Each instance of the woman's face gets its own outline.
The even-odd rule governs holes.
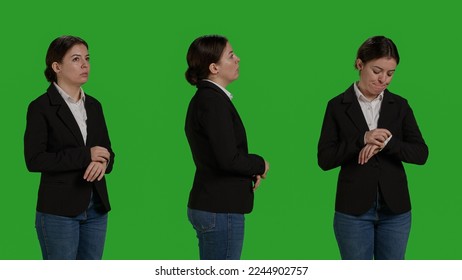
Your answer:
[[[216,77],[222,86],[226,86],[230,83],[235,80],[239,77],[239,66],[240,58],[234,53],[231,45],[227,42],[220,59],[216,64],[215,62],[216,70]]]
[[[87,82],[90,70],[89,55],[88,50],[86,46],[82,44],[78,44],[70,48],[65,55],[60,63],[56,62],[53,64],[53,68],[57,75],[58,84],[62,83],[71,86],[80,86]]]
[[[365,64],[358,58],[356,62],[356,65],[360,72],[360,80],[358,86],[360,90],[367,98],[372,99],[376,98],[382,91],[386,89],[389,84],[390,84],[397,65],[394,58],[383,57],[378,59],[372,60]]]

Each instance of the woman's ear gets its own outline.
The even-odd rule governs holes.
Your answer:
[[[364,65],[361,59],[358,58],[356,61],[356,69],[361,70],[359,71],[363,70]]]
[[[51,66],[55,73],[59,73],[61,70],[59,63],[55,62],[53,62]]]
[[[217,74],[219,72],[218,67],[216,64],[217,63],[211,63],[209,66],[209,70],[211,74]]]

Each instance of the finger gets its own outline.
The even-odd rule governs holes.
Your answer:
[[[254,191],[259,187],[261,179],[258,179],[254,184],[253,189]]]
[[[108,160],[109,160],[110,156],[110,153],[106,150],[103,154],[102,152],[102,157],[103,157]]]
[[[378,146],[371,146],[366,158],[366,162],[375,155],[379,152],[380,152],[381,148]]]
[[[107,149],[103,147],[96,146],[95,148],[94,146],[94,153],[97,155],[108,155],[110,154],[108,150],[109,149]]]
[[[95,171],[94,172],[95,166],[94,162],[93,164],[92,162],[91,166],[88,167],[88,174],[86,178],[87,182],[91,182],[91,179]]]
[[[94,169],[95,171],[93,175],[90,179],[89,181],[92,182],[94,182],[100,174],[100,168],[98,167]]]
[[[254,192],[260,185],[261,181],[261,176],[258,176],[257,175],[256,180],[254,184],[253,188]]]
[[[91,180],[92,178],[91,182],[94,182],[101,174],[103,169],[102,164],[97,164],[95,165],[96,169],[95,167],[95,172],[92,177]]]
[[[110,153],[106,150],[103,151],[102,149],[101,151],[97,151],[96,154],[96,156],[105,157],[103,158],[108,158],[110,157]]]
[[[108,151],[107,148],[100,146],[95,146],[94,148],[99,151]]]
[[[380,131],[381,135],[382,133],[387,139],[390,135],[391,137],[391,132],[387,129],[385,129],[381,128]]]
[[[96,172],[98,171],[98,164],[94,163],[93,162],[92,168],[90,170],[89,174],[87,178],[87,181],[92,182],[94,181]]]
[[[374,144],[379,143],[379,144],[384,142],[386,139],[386,138],[385,134],[378,134],[374,136],[373,141],[374,141],[376,142],[371,144]]]
[[[83,173],[83,179],[86,180],[88,176],[88,174],[90,171],[90,164],[85,171],[85,173]]]
[[[374,154],[373,151],[374,153],[374,149],[371,147],[370,146],[367,152],[366,153],[365,158],[365,162],[366,164],[369,160]]]
[[[371,151],[373,151],[376,146],[369,144],[368,143],[360,152],[360,164],[364,164],[367,163],[370,156]]]
[[[103,157],[99,156],[92,158],[93,163],[94,162],[98,162],[105,163],[107,162],[107,159]]]
[[[387,129],[383,129],[387,136],[387,138],[391,136],[393,134]]]
[[[367,147],[367,146],[366,146],[360,151],[358,159],[358,163],[362,165],[363,163],[364,165],[365,154],[364,156],[365,152],[365,151]]]
[[[265,168],[264,173],[262,177],[265,178],[267,174],[268,170],[269,172],[270,167],[269,162],[268,163],[265,159],[264,164],[265,162]]]
[[[93,165],[93,161],[92,163],[90,163],[85,172],[83,178],[85,180],[87,179],[91,169]]]
[[[372,145],[367,145],[364,150],[363,157],[363,164],[367,163],[369,154],[371,149]]]
[[[100,174],[97,179],[99,181],[101,181],[105,174],[106,169],[107,168],[103,167]]]
[[[372,141],[372,143],[370,143],[371,145],[382,146],[384,142],[384,141],[383,141],[376,140]]]

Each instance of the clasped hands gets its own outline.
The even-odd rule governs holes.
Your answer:
[[[265,159],[265,170],[263,174],[261,175],[254,175],[253,178],[254,183],[253,187],[253,191],[255,191],[259,186],[261,182],[261,180],[266,178],[268,172],[270,167],[269,168],[269,164]]]
[[[387,139],[389,139],[392,135],[390,131],[386,129],[382,128],[378,128],[366,132],[364,138],[365,145],[360,152],[358,159],[358,163],[362,165],[368,162],[368,160],[378,153],[385,147]]]
[[[91,153],[91,159],[92,161],[87,168],[84,174],[83,179],[89,182],[93,182],[96,180],[100,181],[104,177],[105,173],[110,157],[110,153],[105,147],[95,146],[90,149]]]

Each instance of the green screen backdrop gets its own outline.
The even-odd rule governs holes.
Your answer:
[[[43,74],[47,47],[54,38],[66,34],[80,36],[89,43],[93,66],[90,79],[84,91],[100,100],[103,105],[116,158],[114,169],[107,179],[113,209],[110,213],[104,258],[161,260],[198,259],[196,235],[186,217],[186,205],[194,174],[194,165],[184,132],[184,122],[187,106],[195,91],[184,79],[187,47],[196,37],[206,34],[226,35],[241,60],[240,78],[227,88],[236,96],[233,100],[245,124],[251,153],[263,155],[271,164],[269,175],[257,191],[254,211],[247,215],[243,259],[314,259],[327,260],[340,258],[332,228],[338,169],[324,173],[317,165],[317,143],[327,101],[350,86],[359,77],[353,66],[357,48],[368,36],[383,35],[392,38],[397,45],[402,59],[389,89],[409,100],[430,151],[428,162],[423,166],[406,165],[413,207],[413,222],[407,253],[407,259],[462,259],[461,198],[459,132],[461,94],[457,88],[461,78],[460,6],[454,1],[252,1],[246,0],[224,1],[9,1],[0,3],[1,104],[0,108],[2,150],[0,200],[0,259],[41,259],[34,223],[39,174],[27,172],[23,156],[23,137],[28,103],[46,91],[48,85]]]

